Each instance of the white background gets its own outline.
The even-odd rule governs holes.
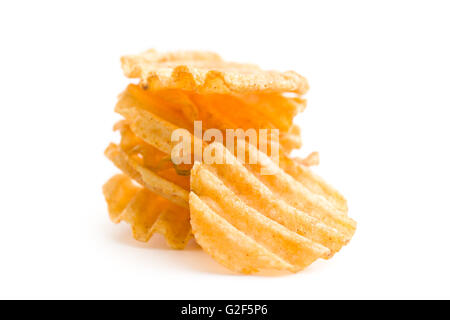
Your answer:
[[[122,1],[53,1],[3,1],[0,5],[0,139],[1,143],[0,174],[0,298],[333,298],[449,298],[450,240],[449,168],[450,62],[450,8],[445,1],[354,1],[268,2]],[[109,142],[118,138],[110,128],[119,117],[113,113],[116,97],[129,81],[121,73],[119,59],[120,55],[139,52],[149,48],[162,50],[183,49],[206,49],[216,51],[229,60],[258,63],[265,68],[297,71],[309,79],[308,107],[298,120],[302,128],[304,147],[300,154],[315,150],[321,152],[321,165],[316,170],[348,197],[351,216],[358,221],[358,229],[351,243],[329,261],[319,261],[302,273],[277,277],[240,276],[229,273],[192,243],[183,252],[169,250],[162,238],[156,237],[147,244],[135,242],[127,225],[114,225],[109,222],[101,190],[102,183],[118,171],[103,157],[103,150]]]

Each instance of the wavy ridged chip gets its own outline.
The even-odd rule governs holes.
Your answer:
[[[293,98],[284,98],[274,95],[264,95],[257,99],[252,96],[229,97],[218,95],[212,95],[205,97],[171,90],[158,93],[147,92],[135,85],[129,85],[125,91],[120,95],[115,110],[128,120],[131,130],[142,140],[169,155],[173,146],[170,141],[172,132],[179,128],[183,128],[193,133],[193,120],[201,120],[203,124],[203,130],[210,128],[216,128],[222,131],[224,137],[226,129],[276,129],[280,129],[279,142],[283,152],[287,154],[293,149],[301,146],[301,133],[299,128],[291,123],[303,102]],[[273,116],[277,111],[284,120],[283,130],[273,121]],[[258,111],[254,104],[256,101],[266,106]]]
[[[281,169],[266,155],[247,143],[244,147],[247,155],[254,156],[259,160],[254,164],[243,164],[228,150],[221,144],[213,143],[216,154],[223,155],[223,164],[208,164],[196,162],[191,172],[191,191],[189,197],[192,231],[199,245],[217,261],[231,270],[243,273],[252,273],[269,269],[285,270],[296,272],[305,268],[319,258],[328,259],[349,242],[356,229],[356,222],[348,217],[346,209],[339,201],[329,201],[323,192],[332,188],[324,188],[321,192],[317,192],[316,186],[308,186]],[[273,175],[260,175],[262,167],[274,171]]]
[[[174,129],[183,128],[191,130],[192,117],[202,113],[206,120],[204,124],[208,125],[213,120],[205,113],[209,105],[214,106],[214,102],[223,101],[223,98],[215,97],[195,99],[185,93],[173,91],[168,91],[158,94],[149,93],[135,85],[129,85],[127,89],[120,97],[115,109],[127,119],[120,121],[113,127],[121,133],[120,145],[110,144],[104,154],[125,174],[138,183],[148,191],[175,204],[183,217],[184,213],[183,208],[189,208],[189,191],[190,187],[189,178],[191,166],[180,167],[174,165],[170,158],[172,148],[171,135]],[[322,191],[322,186],[317,185],[317,179],[307,174],[300,163],[292,160],[282,153],[281,158],[282,164],[290,170],[296,171],[300,178]],[[266,106],[264,114],[271,114],[274,106],[272,101],[279,103],[284,100],[283,109],[288,110],[294,116],[297,102],[268,95],[263,98],[251,98],[252,103],[265,101]],[[289,133],[284,133],[280,135],[281,144],[291,140],[299,140],[299,131],[292,127]],[[229,102],[238,105],[245,105],[249,104],[247,97],[227,98]],[[329,190],[324,190],[324,195],[336,200],[335,195],[331,195]],[[229,124],[236,126],[240,123],[238,119],[234,120],[230,118]],[[219,113],[219,117],[216,121],[227,118]],[[172,210],[172,214],[177,214],[177,210]],[[190,225],[187,221],[185,228]]]
[[[144,188],[134,185],[129,177],[120,173],[107,181],[103,187],[103,191],[108,207],[110,218],[115,224],[124,221],[130,224],[132,228],[134,238],[139,241],[146,242],[151,238],[154,233],[159,233],[164,236],[169,246],[174,249],[183,249],[191,237],[191,230],[189,220],[189,210],[183,209],[167,200]]]
[[[115,125],[114,129],[121,132],[121,140],[119,145],[111,143],[105,151],[105,155],[124,173],[114,176],[104,185],[103,190],[111,220],[115,223],[125,221],[131,225],[134,238],[139,241],[147,242],[154,233],[160,233],[165,237],[169,246],[174,249],[183,249],[186,245],[191,236],[188,205],[189,172],[181,176],[167,155],[150,145],[145,143],[132,132],[127,121],[123,120]],[[140,187],[133,184],[131,179],[141,185]]]
[[[126,55],[121,58],[122,68],[127,77],[140,79],[143,87],[150,90],[173,89],[179,89],[198,92],[203,94],[218,93],[226,94],[231,93],[247,93],[256,92],[260,93],[275,92],[292,92],[303,94],[308,90],[308,84],[305,78],[293,71],[282,72],[261,70],[257,65],[226,62],[216,53],[196,51],[183,51],[162,53],[152,49],[137,55]]]
[[[356,229],[356,222],[347,215],[347,202],[340,193],[307,167],[319,163],[318,153],[313,153],[304,159],[291,157],[290,152],[302,146],[300,127],[294,124],[294,117],[306,107],[306,100],[302,97],[308,90],[307,80],[295,72],[266,71],[255,65],[227,62],[215,53],[196,51],[160,52],[149,50],[137,55],[130,55],[121,57],[122,67],[126,77],[140,79],[139,84],[130,84],[119,97],[115,110],[125,118],[113,127],[120,132],[121,139],[119,144],[110,143],[104,153],[122,172],[108,180],[102,188],[107,203],[110,218],[115,224],[123,221],[131,225],[134,239],[147,242],[154,233],[161,233],[171,248],[182,250],[193,235],[201,247],[217,261],[232,271],[249,274],[265,270],[301,271],[318,259],[329,259],[350,241]],[[178,129],[186,129],[187,144],[199,146],[210,155],[215,154],[213,162],[193,156],[190,150],[187,159],[195,160],[194,164],[178,163],[178,142],[171,141],[172,133]],[[215,129],[214,142],[201,140],[194,135],[194,121],[202,121],[202,134],[208,129]],[[239,129],[239,135],[235,132],[238,143],[229,146],[226,140],[229,129]],[[278,156],[271,158],[273,150],[279,150]],[[221,154],[223,162],[216,163]],[[270,153],[264,143],[270,146]]]

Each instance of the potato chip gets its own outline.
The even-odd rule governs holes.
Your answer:
[[[134,196],[139,191],[139,187],[135,186],[129,178],[124,175],[120,174],[111,178],[103,187],[103,193],[105,197],[107,203],[111,221],[117,224],[120,220],[120,215]]]
[[[178,127],[146,110],[135,107],[131,104],[123,104],[119,103],[115,110],[130,120],[130,128],[138,137],[147,143],[157,148],[166,154],[170,154],[172,149],[172,143],[170,138],[173,130],[176,130]],[[324,182],[321,178],[316,176],[306,168],[306,166],[290,158],[280,149],[280,167],[303,184],[313,192],[321,195],[334,204],[343,211],[347,211],[347,206],[345,198],[336,190]],[[195,139],[192,136],[192,141]]]
[[[212,94],[204,95],[192,93],[185,93],[189,98],[191,103],[195,106],[198,116],[195,120],[202,120],[206,128],[228,129],[241,128],[245,130],[250,128],[257,129],[277,129],[281,132],[289,132],[293,124],[293,119],[304,107],[305,101],[290,97],[285,97],[280,94],[246,94],[234,95]]]
[[[301,270],[319,258],[329,258],[351,239],[356,227],[356,223],[323,197],[312,192],[305,186],[273,163],[270,158],[248,143],[245,147],[248,152],[257,156],[258,162],[253,165],[243,164],[228,151],[223,145],[215,143],[216,152],[221,152],[229,161],[225,164],[195,164],[191,172],[191,184],[190,205],[192,230],[197,242],[216,260],[232,270],[247,273],[251,273],[266,269],[283,269],[295,272]],[[275,175],[260,175],[260,169],[264,166],[275,171]],[[212,240],[213,233],[218,235]]]
[[[147,139],[154,137],[152,141],[147,140],[148,143],[166,153],[170,153],[170,147],[167,143],[173,130],[180,127],[192,132],[194,120],[202,120],[203,131],[212,128],[221,130],[224,136],[226,129],[280,129],[280,145],[287,154],[293,149],[301,147],[301,139],[299,127],[292,124],[293,118],[301,108],[297,98],[283,97],[277,94],[266,94],[257,98],[253,95],[201,95],[183,92],[178,90],[166,90],[155,92],[148,92],[135,85],[129,85],[125,91],[121,94],[115,110],[129,120],[133,131],[139,136],[137,127],[141,127],[140,132],[147,131]],[[274,119],[283,119],[278,122]]]
[[[188,208],[188,191],[178,185],[163,178],[153,171],[141,165],[135,160],[129,156],[115,144],[111,143],[105,151],[105,155],[123,172],[140,184],[151,191],[184,208]]]
[[[312,192],[324,198],[339,210],[340,212],[345,213],[348,211],[347,201],[339,191],[330,185],[320,177],[314,173],[300,160],[284,156],[280,156],[279,161],[280,161],[279,166],[288,174]]]
[[[119,121],[114,127],[115,130],[119,130],[121,134],[120,148],[130,157],[134,159],[144,167],[151,170],[163,178],[178,185],[184,189],[189,190],[189,177],[188,177],[191,166],[184,166],[180,165],[178,166],[173,163],[171,157],[167,154],[146,143],[132,132],[128,122],[126,121]]]
[[[118,109],[125,115],[133,115],[129,118],[134,119],[131,126],[134,132],[146,142],[153,145],[166,153],[170,153],[171,149],[171,143],[170,138],[171,132],[177,128],[171,124],[142,109],[127,106],[123,109]],[[288,157],[281,153],[280,156],[280,167],[297,180],[308,189],[312,193],[316,193],[330,202],[343,212],[347,211],[347,206],[346,201],[341,194],[307,169],[305,165]],[[155,131],[153,128],[159,128]]]
[[[216,213],[198,197],[195,193],[190,193],[190,200],[191,224],[195,229],[196,239],[205,251],[222,264],[229,269],[238,272],[251,274],[265,268],[281,270],[294,270],[293,266],[240,231]]]
[[[285,72],[271,71],[265,71],[254,65],[225,62],[216,54],[207,52],[187,51],[160,53],[154,50],[149,50],[137,55],[129,55],[121,57],[122,67],[125,75],[130,78],[139,78],[143,87],[150,90],[173,89],[179,89],[198,92],[202,94],[219,93],[223,94],[236,93],[244,93],[293,92],[303,94],[308,90],[308,84],[305,78],[292,71]]]
[[[191,237],[191,231],[189,219],[189,210],[180,207],[146,189],[134,185],[129,177],[120,174],[111,178],[103,187],[103,191],[108,207],[111,219],[115,224],[124,221],[130,224],[132,228],[134,238],[139,241],[148,242],[154,233],[159,233],[164,236],[169,246],[174,249],[183,249]]]
[[[111,220],[116,223],[124,221],[131,225],[134,238],[140,241],[148,241],[155,232],[163,234],[171,247],[182,249],[193,234],[202,248],[221,264],[236,272],[252,273],[268,269],[284,270],[296,272],[305,268],[319,258],[329,259],[350,241],[356,229],[356,222],[348,217],[347,202],[341,194],[308,168],[319,163],[318,153],[314,152],[304,159],[289,157],[290,152],[301,147],[301,129],[293,123],[294,117],[306,107],[306,101],[302,95],[308,91],[308,82],[296,72],[265,71],[254,65],[227,62],[215,53],[194,51],[159,53],[153,49],[140,54],[121,57],[122,67],[126,77],[140,79],[139,85],[130,84],[120,96],[115,110],[125,118],[113,127],[120,132],[121,138],[119,145],[111,143],[104,153],[124,174],[113,176],[105,185],[103,189]],[[191,149],[187,150],[187,159],[196,160],[194,165],[181,163],[182,152],[178,153],[179,141],[172,141],[172,135],[176,129],[186,129]],[[233,143],[232,147],[225,143],[230,129],[242,130],[233,139],[241,134],[250,135],[243,143]],[[217,155],[224,155],[225,163],[218,164],[205,160],[205,151],[211,155],[211,149]],[[214,137],[213,142],[193,135],[200,119],[202,125],[201,132]],[[198,157],[194,145],[202,146],[203,163]],[[278,156],[272,158],[268,155],[278,151]]]

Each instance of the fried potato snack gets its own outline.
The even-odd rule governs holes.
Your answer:
[[[166,53],[160,53],[154,50],[149,50],[137,55],[129,55],[122,57],[122,68],[126,76],[130,78],[139,78],[143,87],[150,90],[173,89],[179,89],[198,92],[202,94],[217,93],[227,94],[234,93],[245,93],[256,92],[260,93],[273,92],[295,92],[303,95],[308,89],[308,84],[305,78],[292,71],[285,72],[271,71],[265,71],[254,65],[226,62],[215,53],[192,51],[185,51]]]
[[[228,150],[222,144],[215,144],[214,149],[228,160],[226,164],[206,164],[196,163],[191,172],[191,192],[189,196],[193,234],[202,248],[221,264],[234,271],[245,273],[252,273],[266,269],[280,269],[295,272],[303,269],[319,258],[328,259],[350,240],[356,228],[356,224],[341,207],[337,207],[321,195],[314,192],[314,187],[303,184],[277,166],[266,155],[250,144],[246,144],[246,151],[259,159],[255,165],[243,164]],[[261,165],[275,170],[275,175],[260,175]]]
[[[169,246],[174,249],[183,249],[192,234],[189,219],[188,200],[189,180],[188,173],[183,176],[170,160],[167,155],[138,138],[131,130],[127,121],[120,121],[113,128],[121,132],[121,140],[119,145],[111,143],[105,151],[105,155],[126,175],[118,175],[113,177],[104,185],[103,192],[108,205],[111,220],[115,223],[125,221],[131,225],[135,239],[139,241],[147,242],[154,233],[160,233],[165,237]],[[134,186],[130,178],[139,183],[142,187]]]
[[[308,168],[319,163],[318,153],[314,152],[305,158],[290,157],[291,151],[302,146],[301,131],[293,119],[306,108],[306,100],[302,97],[308,90],[307,80],[293,71],[284,72],[263,70],[257,66],[224,61],[219,55],[209,52],[191,51],[164,53],[150,50],[140,54],[124,56],[121,60],[125,77],[140,79],[138,84],[130,84],[119,96],[115,109],[124,119],[115,124],[114,129],[120,133],[120,143],[110,143],[104,154],[122,173],[111,177],[102,188],[107,203],[110,218],[115,224],[123,221],[130,224],[135,240],[147,242],[155,232],[162,234],[171,248],[182,249],[193,236],[201,247],[218,262],[233,271],[249,274],[271,269],[298,272],[320,258],[329,259],[350,241],[356,229],[356,222],[348,216],[347,200],[336,190]],[[173,132],[182,133],[190,150],[178,153],[179,141],[172,141]],[[222,162],[206,161],[203,150],[216,157],[224,156]],[[229,132],[238,143],[227,144]],[[238,137],[237,130],[246,135],[248,140]],[[196,153],[194,146],[200,147],[202,155]],[[277,149],[276,157],[271,153]]]
[[[155,92],[147,91],[131,83],[120,96],[115,111],[130,121],[132,130],[138,137],[144,130],[152,134],[145,138],[141,136],[148,143],[169,155],[171,148],[169,144],[159,144],[163,141],[170,141],[171,132],[177,128],[184,128],[193,133],[193,124],[195,120],[201,120],[204,130],[212,128],[221,130],[225,134],[226,129],[278,129],[280,133],[280,145],[285,153],[302,146],[300,128],[293,124],[293,119],[304,107],[306,102],[298,97],[283,97],[278,94],[267,94],[261,95],[257,98],[253,95],[201,95],[175,90],[166,90]]]
[[[103,187],[103,193],[107,203],[111,220],[115,223],[124,221],[130,224],[132,228],[134,238],[139,241],[146,242],[151,238],[154,233],[159,233],[164,236],[169,246],[174,249],[183,249],[191,237],[191,230],[189,220],[189,210],[183,209],[167,200],[144,188],[134,185],[128,176],[120,174],[111,178]]]

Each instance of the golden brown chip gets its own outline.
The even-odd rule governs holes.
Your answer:
[[[356,227],[355,222],[319,194],[315,194],[300,182],[282,170],[265,155],[250,144],[246,145],[246,152],[257,156],[258,162],[253,165],[244,165],[220,144],[214,144],[215,148],[229,160],[226,164],[195,164],[191,172],[191,184],[190,205],[192,230],[198,243],[219,262],[232,270],[247,273],[251,273],[264,269],[283,269],[295,272],[304,268],[319,258],[329,258],[351,239]],[[260,171],[263,166],[274,171],[275,175],[261,175]]]
[[[313,193],[318,195],[324,198],[334,206],[342,213],[346,214],[348,210],[347,201],[340,192],[330,185],[320,177],[313,173],[307,166],[308,165],[289,157],[281,155],[279,160],[280,160],[279,166],[287,173]]]
[[[147,143],[167,154],[171,154],[172,146],[171,138],[172,131],[177,129],[178,127],[146,110],[134,106],[134,104],[122,103],[118,103],[115,110],[121,114],[130,121],[130,127],[134,134]],[[303,164],[290,158],[281,150],[280,155],[280,167],[304,185],[313,192],[321,195],[331,202],[343,211],[347,211],[347,206],[345,198],[336,190],[323,181],[321,178],[315,175]],[[191,141],[194,141],[194,136]]]
[[[301,147],[301,141],[300,130],[297,126],[292,124],[293,119],[301,107],[301,102],[297,102],[298,98],[284,97],[278,94],[250,95],[201,95],[183,92],[178,90],[167,90],[155,92],[148,92],[135,85],[131,84],[120,96],[115,110],[129,120],[133,132],[146,142],[170,155],[170,138],[172,131],[178,128],[183,128],[192,133],[194,120],[202,120],[203,131],[212,128],[220,130],[225,137],[226,129],[273,129],[280,129],[280,145],[287,154],[293,149]]]
[[[238,145],[248,156],[253,153],[253,157],[258,159],[257,164],[244,164],[247,170],[251,171],[258,180],[272,190],[274,194],[283,199],[292,206],[304,211],[320,220],[324,220],[333,227],[350,236],[354,233],[356,227],[356,223],[346,215],[348,210],[346,200],[340,193],[321,178],[313,173],[310,169],[289,158],[282,158],[289,161],[289,166],[280,162],[280,166],[275,165],[267,155],[257,150],[253,145]],[[267,169],[274,174],[261,174],[262,168]],[[294,171],[296,175],[289,173]]]
[[[269,250],[265,248],[229,223],[219,215],[218,215],[194,193],[190,193],[190,201],[191,223],[197,240],[201,245],[204,250],[219,262],[229,269],[237,272],[248,273],[253,273],[263,269],[289,270],[294,269],[294,267]]]
[[[103,193],[108,206],[108,210],[110,215],[110,219],[115,223],[120,222],[120,216],[123,211],[134,197],[139,190],[139,187],[135,186],[132,182],[126,175],[118,174],[111,178],[108,182],[104,184],[103,189]]]
[[[238,128],[247,129],[251,128],[256,129],[278,129],[282,132],[289,132],[293,124],[293,119],[304,107],[305,101],[297,98],[287,97],[277,93],[267,94],[246,94],[234,95],[212,94],[204,95],[192,93],[186,93],[197,112],[197,116],[196,120],[202,120],[205,128],[230,129]]]
[[[203,249],[224,266],[236,272],[253,273],[266,269],[287,270],[296,273],[320,258],[329,259],[351,240],[356,228],[356,222],[347,216],[347,202],[339,192],[308,169],[319,163],[318,153],[313,153],[304,159],[289,157],[290,152],[302,146],[300,128],[293,123],[294,117],[305,108],[306,102],[302,96],[309,89],[306,79],[294,72],[265,71],[255,65],[226,62],[216,53],[195,51],[160,53],[152,49],[140,54],[121,57],[122,69],[127,77],[140,79],[139,85],[130,84],[120,96],[115,110],[125,118],[114,126],[121,134],[120,145],[110,144],[104,153],[124,174],[114,176],[104,185],[103,190],[111,220],[116,223],[124,221],[131,225],[134,238],[140,241],[148,241],[155,232],[163,234],[170,246],[179,249],[183,248],[193,233]],[[187,129],[192,148],[199,141],[203,149],[224,155],[224,164],[209,164],[196,161],[195,165],[179,164],[174,147],[178,142],[171,142],[172,134],[176,129]],[[228,129],[240,129],[243,134],[255,135],[247,129],[257,130],[256,138],[226,148],[213,133],[215,142],[203,141],[193,135],[195,120],[202,120],[202,134],[208,129],[214,129],[226,139]],[[279,163],[267,155],[279,148]],[[245,159],[257,159],[256,163],[237,160],[236,154],[245,155]],[[269,133],[267,129],[278,129],[280,134]],[[265,141],[271,150],[261,146]],[[257,131],[266,128],[267,134]],[[194,158],[190,151],[188,159]]]
[[[178,185],[163,178],[153,171],[141,165],[122,150],[115,144],[111,143],[105,151],[105,155],[123,172],[144,187],[151,191],[181,207],[188,208],[188,191]]]
[[[179,128],[170,122],[159,117],[143,108],[135,107],[136,103],[132,103],[121,101],[117,105],[116,110],[129,120],[131,130],[141,139],[166,154],[170,154],[172,149],[172,143],[170,139],[173,130]],[[320,195],[337,207],[344,213],[347,209],[346,201],[341,194],[307,169],[305,165],[286,156],[285,152],[280,152],[280,167],[301,183],[313,193]],[[129,95],[134,99],[135,95]],[[196,138],[192,137],[192,141]]]
[[[118,109],[125,117],[129,117],[131,124],[130,126],[133,132],[144,141],[152,145],[167,154],[170,154],[172,147],[170,138],[171,134],[177,127],[145,110],[127,105],[121,105]],[[347,212],[347,204],[345,199],[339,192],[313,173],[303,164],[288,157],[282,152],[280,152],[280,167],[284,170],[313,194],[323,197],[326,201],[331,203],[343,213]],[[265,178],[269,180],[270,175]]]
[[[115,130],[119,130],[121,135],[120,148],[130,157],[139,163],[144,167],[154,172],[164,179],[176,184],[184,189],[189,190],[189,172],[192,166],[176,165],[172,162],[171,156],[146,143],[135,135],[132,131],[127,121],[124,120],[117,123],[114,127]]]
[[[179,89],[198,92],[203,94],[216,93],[226,94],[231,93],[243,93],[292,92],[303,94],[308,90],[308,84],[305,78],[292,71],[285,72],[271,71],[265,71],[254,65],[234,63],[224,61],[216,54],[207,52],[187,51],[160,53],[154,50],[149,50],[137,55],[129,55],[121,57],[122,68],[126,76],[130,78],[139,78],[143,87],[150,90],[173,89]]]
[[[131,179],[124,175],[120,174],[111,178],[103,187],[103,191],[108,207],[111,219],[115,224],[124,221],[130,224],[132,228],[134,238],[139,241],[148,242],[154,233],[159,233],[164,236],[169,246],[175,249],[183,249],[186,245],[191,236],[191,230],[189,220],[189,210],[180,207],[144,188],[133,185]]]

